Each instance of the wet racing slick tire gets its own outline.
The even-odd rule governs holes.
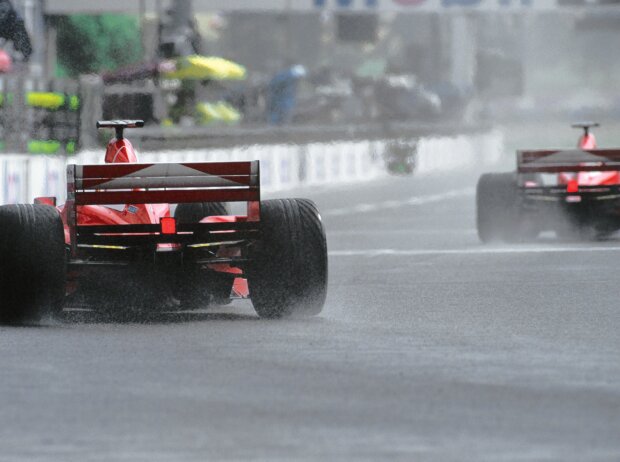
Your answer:
[[[203,203],[184,203],[178,204],[174,214],[174,216],[179,223],[197,223],[204,218],[210,216],[228,215],[229,213],[225,204],[220,202],[205,202]]]
[[[483,243],[496,242],[520,242],[533,239],[538,235],[540,230],[535,222],[533,215],[528,215],[520,204],[518,187],[515,173],[488,173],[482,175],[478,181],[476,193],[476,215],[478,236]]]
[[[200,308],[212,302],[221,305],[230,303],[230,295],[234,279],[227,274],[215,273],[207,274],[203,271],[191,269],[179,274],[179,279],[174,291],[175,296],[180,302],[183,308],[191,309]],[[221,202],[205,202],[203,203],[182,203],[177,206],[174,215],[179,223],[199,223],[204,217],[230,215],[227,206]]]
[[[54,207],[43,205],[21,204],[0,206],[0,322],[4,324],[19,324],[38,321],[43,315],[60,313],[64,302],[66,273],[66,256],[63,225],[60,215]]]
[[[304,199],[275,199],[261,202],[261,237],[250,254],[250,261],[247,267],[248,281],[252,303],[259,316],[265,318],[279,318],[293,315],[310,316],[320,314],[326,299],[328,269],[327,248],[325,234],[320,215],[314,202]]]

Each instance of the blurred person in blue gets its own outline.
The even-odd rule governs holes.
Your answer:
[[[306,70],[304,66],[298,64],[290,66],[286,69],[276,74],[269,82],[267,88],[267,115],[270,123],[276,125],[281,125],[289,123],[292,119],[297,101],[297,90],[299,81],[306,76]]]

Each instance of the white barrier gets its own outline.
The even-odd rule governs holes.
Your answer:
[[[306,186],[367,181],[386,175],[382,154],[391,140],[375,141],[354,141],[297,145],[278,144],[270,145],[240,146],[233,148],[139,153],[140,162],[171,162],[261,160],[261,185],[264,191],[277,191]],[[65,172],[67,163],[94,164],[103,162],[104,149],[97,151],[83,152],[74,157],[63,158],[23,155],[0,155],[0,204],[32,202],[33,198],[39,196],[56,196],[61,203],[65,197]],[[422,138],[417,140],[417,158],[416,175],[470,168],[497,162],[503,150],[503,136],[498,130],[480,134]]]

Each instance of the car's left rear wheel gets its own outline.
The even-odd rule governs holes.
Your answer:
[[[66,255],[63,224],[60,216],[56,209],[45,205],[21,204],[0,206],[0,322],[7,324],[18,324],[38,321],[45,314],[57,314],[62,309],[65,295],[66,265]]]
[[[519,196],[519,189],[515,173],[488,173],[482,175],[478,181],[476,193],[476,217],[478,236],[483,243],[496,242],[521,242],[533,240],[537,237],[540,231],[540,225],[536,213],[526,210],[521,203]]]

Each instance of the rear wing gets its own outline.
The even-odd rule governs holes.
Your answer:
[[[219,231],[217,238],[222,239],[221,232],[227,231],[226,240],[247,238],[246,230],[257,231],[260,215],[260,174],[258,161],[251,162],[120,164],[92,165],[68,165],[67,170],[67,220],[71,238],[72,253],[76,255],[78,244],[107,245],[135,245],[165,243],[207,242],[212,240],[209,231]],[[138,204],[156,204],[161,203],[176,204],[193,202],[247,202],[247,212],[245,216],[237,216],[234,223],[201,223],[179,224],[173,233],[168,233],[162,224],[124,225],[104,226],[96,225],[78,226],[79,207],[93,205]]]
[[[586,172],[589,171],[620,171],[620,149],[601,149],[587,150],[574,149],[570,150],[525,150],[517,151],[517,174],[540,173]]]

